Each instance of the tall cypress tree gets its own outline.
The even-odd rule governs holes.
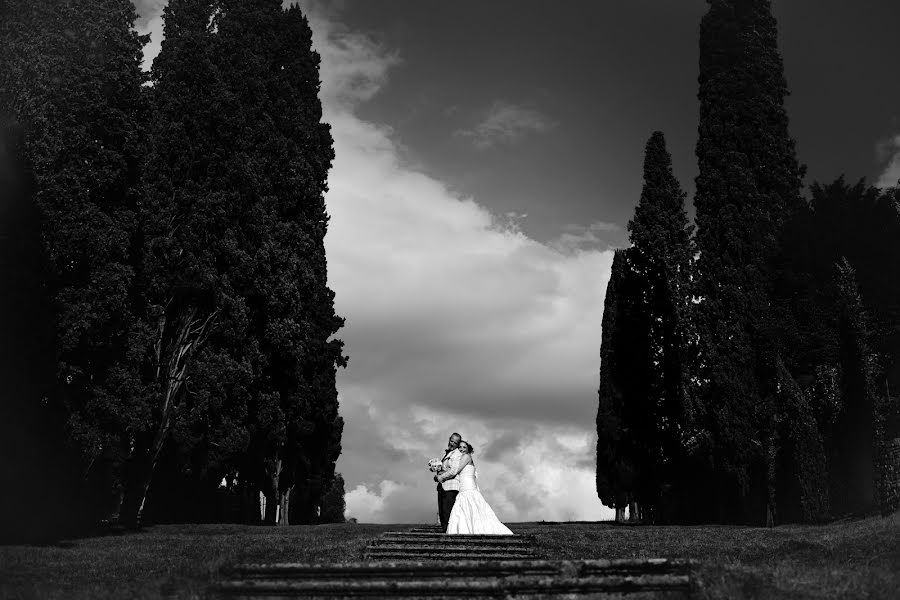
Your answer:
[[[767,482],[775,434],[772,430],[778,338],[770,305],[772,265],[784,224],[799,208],[802,171],[795,156],[795,144],[788,132],[788,118],[783,104],[787,89],[777,43],[777,29],[769,0],[709,0],[710,7],[701,24],[699,91],[700,109],[699,134],[696,151],[699,164],[695,202],[697,217],[699,324],[702,345],[703,415],[717,472],[715,505],[720,509],[719,519],[760,521],[772,508]]]
[[[165,39],[151,72],[153,114],[145,182],[146,192],[140,207],[142,261],[138,272],[136,304],[137,321],[132,336],[142,347],[131,356],[134,383],[128,391],[141,416],[129,426],[131,437],[121,518],[129,524],[139,522],[161,452],[174,428],[181,427],[187,415],[202,414],[214,424],[227,423],[239,446],[247,447],[241,414],[246,415],[250,387],[261,359],[249,331],[248,309],[241,286],[253,287],[251,249],[242,232],[254,200],[241,192],[240,165],[244,163],[237,146],[244,129],[239,101],[225,83],[220,64],[229,57],[222,57],[215,33],[218,2],[211,0],[172,0],[164,11]]]
[[[344,322],[334,314],[334,294],[328,287],[324,239],[328,221],[324,199],[333,152],[329,126],[323,122],[319,93],[319,57],[311,48],[311,31],[304,15],[296,5],[284,11],[277,0],[223,0],[219,5],[217,34],[222,56],[227,58],[220,71],[242,112],[242,134],[234,149],[244,160],[234,167],[232,189],[254,202],[242,225],[251,247],[253,285],[244,290],[251,327],[263,359],[255,389],[255,407],[251,414],[251,450],[245,471],[253,474],[267,498],[267,522],[275,522],[275,507],[279,508],[278,524],[288,524],[292,517],[299,522],[315,522],[321,499],[333,481],[343,424],[339,414],[335,382],[336,366],[345,364],[341,340],[331,339]]]
[[[69,470],[80,474],[80,480],[96,481],[104,488],[109,488],[109,466],[121,461],[122,434],[132,417],[119,391],[126,354],[130,350],[131,296],[135,257],[133,242],[137,227],[136,210],[140,192],[140,163],[145,105],[142,92],[142,39],[131,29],[136,15],[129,0],[86,0],[62,3],[39,0],[9,0],[0,4],[0,112],[10,115],[20,125],[21,135],[14,151],[29,174],[31,199],[39,214],[42,240],[47,262],[41,275],[52,302],[55,347],[56,381],[47,392],[45,418],[52,414],[65,421],[66,435],[77,451],[67,457],[76,457]],[[86,504],[89,511],[104,510],[104,498],[95,497]]]
[[[649,335],[641,340],[647,347],[645,355],[648,362],[642,369],[648,381],[647,396],[634,398],[633,422],[629,427],[640,439],[641,455],[638,470],[638,500],[649,508],[648,514],[651,518],[661,502],[662,486],[681,478],[674,470],[680,454],[682,433],[687,429],[690,418],[688,395],[687,345],[690,298],[691,229],[684,208],[685,195],[672,171],[671,157],[666,148],[664,135],[657,131],[652,134],[646,145],[644,164],[644,183],[640,200],[633,219],[628,224],[632,245],[631,252],[635,285],[639,287],[635,307],[636,315]]]
[[[345,361],[340,340],[329,339],[344,322],[333,311],[333,293],[327,288],[324,243],[327,221],[323,196],[333,153],[328,125],[323,123],[318,96],[318,56],[311,51],[311,32],[305,18],[296,6],[284,11],[277,0],[230,1],[172,0],[165,12],[166,40],[154,66],[154,134],[148,172],[144,276],[147,285],[145,330],[152,365],[159,363],[158,354],[178,358],[178,378],[164,377],[180,385],[180,389],[153,379],[160,370],[144,369],[145,389],[156,393],[153,425],[146,429],[140,480],[135,499],[143,495],[161,448],[160,440],[187,424],[184,415],[202,414],[216,426],[186,430],[189,436],[227,438],[229,452],[215,458],[222,470],[235,473],[250,498],[260,489],[267,495],[266,522],[289,523],[292,491],[299,487],[299,521],[314,521],[320,500],[333,480],[343,423],[338,413],[334,371]],[[183,388],[189,376],[192,394]],[[135,501],[125,504],[132,516]],[[230,373],[223,386],[221,371]]]
[[[633,494],[634,465],[625,454],[622,419],[624,398],[629,381],[627,349],[625,344],[633,340],[626,328],[628,321],[626,301],[628,270],[627,249],[615,250],[605,297],[602,324],[599,400],[596,421],[597,434],[596,485],[598,498],[606,505],[617,510],[617,516],[623,513]]]

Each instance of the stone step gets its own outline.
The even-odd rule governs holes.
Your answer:
[[[534,550],[530,548],[516,549],[492,548],[475,548],[463,550],[451,549],[411,548],[405,548],[385,546],[366,547],[365,558],[374,560],[388,555],[395,556],[413,556],[426,558],[430,556],[445,558],[452,557],[456,560],[465,560],[470,555],[477,555],[481,557],[503,556],[529,558],[536,558]]]
[[[521,560],[464,561],[454,562],[452,574],[461,577],[555,576],[559,575],[570,577],[645,574],[682,574],[690,571],[690,561],[667,559],[627,559],[570,561]],[[407,561],[395,562],[381,561],[377,562],[322,564],[288,563],[270,564],[244,564],[222,570],[222,575],[230,580],[241,579],[293,580],[298,579],[385,579],[394,580],[411,579],[446,578],[448,574],[447,563],[431,561]]]
[[[468,548],[480,547],[503,548],[508,548],[512,549],[533,547],[527,542],[519,541],[506,543],[489,541],[478,541],[474,540],[468,542],[460,541],[446,542],[438,540],[434,541],[428,540],[401,540],[383,539],[379,538],[370,542],[368,546],[397,547],[409,547],[416,546],[431,547],[437,549],[448,549],[459,551]]]
[[[409,550],[415,552],[464,552],[468,551],[477,552],[485,551],[492,552],[513,552],[511,553],[530,551],[532,546],[518,544],[514,545],[506,544],[471,544],[464,546],[450,547],[450,544],[393,544],[382,540],[378,540],[369,544],[366,550]]]
[[[435,561],[450,562],[455,562],[459,560],[459,555],[455,554],[411,553],[384,553],[377,555],[364,555],[365,560],[374,561],[407,562]],[[479,561],[508,561],[538,559],[538,556],[534,555],[495,553],[474,553],[467,556],[468,559]]]
[[[450,561],[458,561],[461,557],[459,552],[421,552],[399,551],[385,551],[377,553],[366,553],[364,557],[366,560],[379,561],[427,561],[431,560]],[[465,559],[478,560],[519,560],[539,557],[533,554],[498,552],[470,552],[465,555]]]
[[[391,541],[416,542],[430,542],[448,544],[465,544],[485,542],[504,544],[528,544],[530,540],[520,536],[467,535],[457,535],[392,532],[383,534],[377,539]]]
[[[300,581],[223,581],[210,590],[213,598],[235,598],[259,600],[273,598],[303,597],[308,598],[456,598],[465,597],[484,598],[489,597],[512,598],[620,598],[624,595],[641,598],[689,599],[691,584],[689,575],[683,574],[643,575],[586,577],[557,577],[459,578],[391,581],[385,580],[363,581],[312,580]]]
[[[549,599],[553,598],[638,599],[685,599],[690,597],[692,564],[687,561],[661,559],[641,560],[631,559],[609,560],[554,561],[538,560],[530,536],[447,536],[437,527],[419,527],[403,532],[387,532],[371,542],[366,550],[366,562],[323,564],[248,564],[222,570],[221,579],[208,590],[208,597],[251,600],[298,598],[345,600],[364,598],[386,598],[458,600],[462,598]]]
[[[385,532],[367,546],[364,558],[368,560],[393,561],[450,560],[457,562],[468,559],[479,560],[499,560],[532,559],[539,558],[532,549],[530,537],[510,535],[453,535],[420,530],[432,528],[414,528],[408,531]]]

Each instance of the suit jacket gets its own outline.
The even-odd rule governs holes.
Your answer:
[[[442,462],[443,470],[440,474],[449,474],[450,478],[443,481],[441,484],[444,490],[459,490],[459,481],[456,477],[460,469],[460,463],[462,455],[458,448],[446,454]]]

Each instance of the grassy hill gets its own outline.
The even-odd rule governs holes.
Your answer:
[[[819,526],[784,526],[772,529],[720,526],[671,527],[618,525],[607,523],[529,523],[509,524],[515,532],[534,536],[537,547],[550,559],[653,557],[693,558],[699,561],[698,574],[702,595],[711,598],[895,598],[900,586],[900,513],[890,517],[838,522]],[[413,525],[346,524],[318,526],[296,526],[282,529],[228,525],[159,525],[141,532],[80,539],[49,546],[0,546],[0,598],[155,598],[159,597],[198,598],[221,566],[237,562],[334,562],[359,560],[368,541],[385,531],[404,529]]]

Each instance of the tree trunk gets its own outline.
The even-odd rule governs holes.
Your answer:
[[[290,524],[289,519],[290,495],[291,495],[292,487],[290,487],[282,492],[278,492],[279,499],[280,515],[279,513],[277,524],[279,526],[286,526]]]
[[[169,422],[160,423],[149,450],[137,450],[132,455],[127,468],[126,486],[120,518],[125,525],[130,528],[140,527],[143,510],[158,458],[169,430]]]
[[[625,514],[625,506],[617,506],[615,509],[615,514],[616,514],[615,518],[616,522],[620,523],[624,523],[626,521]]]
[[[164,348],[164,341],[167,335],[168,318],[164,315],[159,319],[154,349],[156,360],[156,381],[165,382],[159,402],[159,420],[148,447],[143,440],[135,440],[131,456],[126,467],[126,488],[120,518],[127,527],[140,527],[141,516],[160,452],[167,438],[178,409],[181,391],[187,378],[187,369],[192,355],[205,340],[215,314],[211,314],[203,321],[196,318],[197,308],[192,307],[180,315],[176,322],[176,330],[170,348]],[[163,357],[166,351],[170,352],[166,361]]]
[[[263,521],[263,525],[275,525],[279,505],[278,500],[277,489],[270,489],[263,492],[266,500],[265,507],[265,515]]]
[[[274,463],[271,470],[266,467],[265,486],[263,490],[266,499],[265,516],[262,524],[272,526],[284,524],[288,524],[288,518],[285,512],[286,506],[281,506],[285,501],[283,497],[284,495],[280,490],[280,476],[282,472],[283,462],[279,457]],[[289,490],[287,496],[289,501]]]
[[[631,501],[629,505],[629,509],[630,513],[629,518],[629,522],[634,523],[640,521],[640,508],[639,504],[635,501]]]

